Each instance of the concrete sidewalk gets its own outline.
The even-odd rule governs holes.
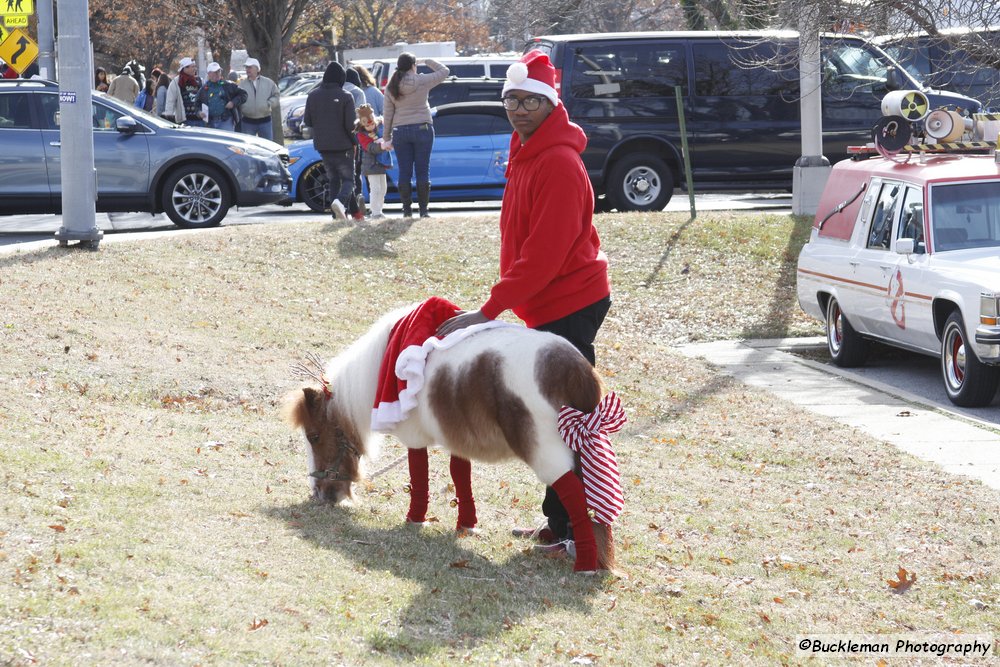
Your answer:
[[[724,373],[749,385],[758,387],[817,414],[824,415],[890,443],[902,450],[938,465],[946,471],[971,477],[1000,490],[1000,434],[995,425],[952,413],[903,390],[850,377],[836,368],[798,357],[786,351],[799,347],[825,346],[825,339],[815,338],[727,341],[679,346],[678,350],[687,356],[702,358],[716,366]]]

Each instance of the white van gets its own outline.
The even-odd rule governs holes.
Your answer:
[[[465,79],[481,78],[486,79],[505,79],[507,67],[519,60],[519,54],[489,54],[488,55],[439,57],[432,57],[432,59],[448,67],[451,77]],[[380,89],[384,90],[396,67],[397,59],[387,60],[375,60],[369,68],[375,78]],[[431,70],[420,64],[417,71],[427,73]],[[424,58],[417,56],[418,63]]]

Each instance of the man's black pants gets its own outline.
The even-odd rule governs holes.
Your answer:
[[[609,310],[612,301],[609,296],[558,320],[534,327],[538,330],[550,332],[564,338],[576,347],[592,366],[596,364],[594,345],[597,333]],[[549,528],[558,539],[572,538],[571,528],[568,514],[558,497],[557,493],[550,487],[546,487],[542,510],[547,519]]]

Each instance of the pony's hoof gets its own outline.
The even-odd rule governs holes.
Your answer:
[[[477,528],[473,527],[466,527],[460,526],[456,528],[456,535],[460,538],[471,537],[475,537],[479,536],[481,531]]]
[[[574,574],[584,576],[597,576],[603,572],[600,570],[574,570]]]
[[[418,522],[407,519],[405,520],[405,525],[410,526],[416,529],[424,528],[430,526],[430,522],[426,521]]]

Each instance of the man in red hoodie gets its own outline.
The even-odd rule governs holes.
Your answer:
[[[571,121],[555,90],[555,71],[546,54],[531,50],[509,69],[501,97],[513,130],[501,216],[500,281],[493,286],[489,299],[479,310],[463,312],[441,324],[436,334],[442,337],[456,330],[493,319],[510,309],[531,328],[555,333],[571,342],[591,363],[595,365],[594,339],[611,305],[607,258],[601,249],[599,236],[592,224],[594,195],[580,155],[588,141],[582,129]],[[548,523],[534,530],[515,530],[515,536],[531,536],[541,542],[565,545],[564,540],[571,539],[569,520],[556,492],[548,486],[542,508]]]

